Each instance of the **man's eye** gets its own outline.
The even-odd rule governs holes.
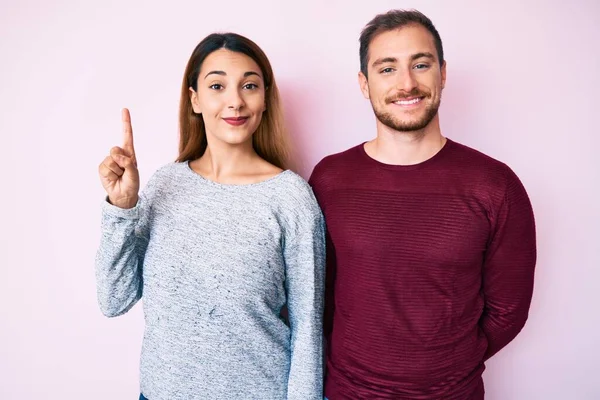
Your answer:
[[[394,69],[390,67],[386,68],[385,68],[380,71],[380,73],[386,73],[384,74],[390,73],[394,71]]]
[[[427,64],[422,63],[415,65],[414,69],[425,69],[429,67],[429,65]]]

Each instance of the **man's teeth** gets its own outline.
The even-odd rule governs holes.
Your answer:
[[[411,100],[399,100],[394,102],[395,104],[404,105],[410,105],[415,104],[421,101],[421,98],[415,98]]]

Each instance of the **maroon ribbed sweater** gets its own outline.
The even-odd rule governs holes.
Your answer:
[[[477,151],[447,139],[445,146],[431,159],[413,166],[394,166],[381,163],[369,157],[361,145],[325,158],[315,167],[310,181],[326,218],[328,238],[328,261],[325,327],[328,340],[326,385],[325,394],[330,400],[361,399],[484,399],[482,377],[485,361],[511,341],[525,325],[532,295],[536,254],[535,227],[531,205],[523,185],[509,167]]]

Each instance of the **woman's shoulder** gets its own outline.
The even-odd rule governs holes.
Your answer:
[[[174,162],[169,162],[160,166],[151,174],[149,179],[149,183],[154,183],[167,182],[171,180],[179,175],[185,175],[189,168],[186,162],[182,162],[172,161]]]
[[[184,170],[187,166],[187,162],[181,162],[173,161],[162,165],[156,169],[153,175],[158,178],[175,174],[179,173]]]
[[[309,198],[313,197],[312,189],[306,180],[302,176],[295,172],[291,170],[284,170],[278,176],[282,179],[279,179],[279,186],[281,190],[285,190],[292,194],[296,196]]]
[[[177,180],[177,177],[185,173],[185,168],[187,168],[187,164],[183,162],[169,162],[158,167],[149,177],[146,184],[144,186],[144,193],[148,196],[154,192],[163,190],[167,187],[171,186],[172,182]]]
[[[285,170],[278,175],[276,180],[274,180],[273,191],[277,201],[280,205],[280,209],[284,212],[294,214],[318,216],[321,212],[311,186],[308,183],[301,175],[291,170]]]

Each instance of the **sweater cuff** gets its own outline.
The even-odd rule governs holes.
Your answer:
[[[102,211],[105,216],[115,217],[130,220],[135,220],[139,218],[139,207],[140,201],[132,208],[128,209],[124,209],[111,204],[108,200],[108,196],[104,200],[102,207]]]

